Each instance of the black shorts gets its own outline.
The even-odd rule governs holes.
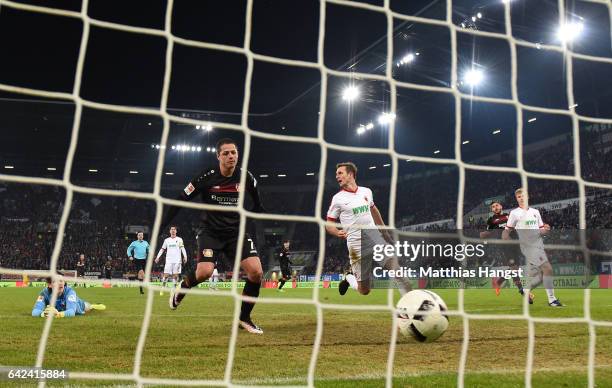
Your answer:
[[[205,231],[197,237],[198,248],[200,255],[199,262],[209,262],[214,263],[221,260],[223,255],[227,263],[233,263],[236,255],[237,246],[239,242],[238,235],[230,235],[216,234]],[[253,239],[246,233],[242,243],[240,259],[243,260],[249,257],[257,257],[259,256]]]
[[[77,270],[77,277],[84,277],[84,275],[85,271]]]
[[[145,259],[134,259],[134,263],[136,271],[141,271],[139,270],[145,271],[146,264],[147,260]]]
[[[282,277],[285,278],[290,278],[291,276],[291,271],[288,265],[286,266],[281,266]]]

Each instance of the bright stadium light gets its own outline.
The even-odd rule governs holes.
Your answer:
[[[474,16],[472,16],[471,20],[473,21],[471,22],[476,22],[476,19],[478,19]]]
[[[4,168],[7,169],[14,169],[14,166],[10,165],[5,165]]]
[[[388,167],[392,164],[386,163],[388,164],[383,164],[383,167]]]
[[[156,144],[155,147],[156,149],[160,149],[160,145]]]
[[[99,171],[96,169],[89,169],[88,171],[93,173],[97,173]]]
[[[529,123],[535,122],[537,119],[536,117],[533,117],[529,119],[528,122]]]
[[[464,82],[472,87],[474,87],[478,85],[483,81],[484,77],[482,70],[473,68],[467,71],[466,71],[463,77]]]
[[[196,151],[196,147],[195,146],[191,146],[191,151]]]
[[[165,175],[169,175],[170,176],[175,174],[172,172],[165,172]]]
[[[174,150],[176,149],[176,146],[174,145],[173,144],[171,148]]]
[[[436,150],[432,153],[437,154],[441,153],[440,152],[440,150]]]
[[[199,129],[202,127],[200,125],[196,125],[196,129],[200,130]]]
[[[199,152],[201,152],[202,149],[199,145],[196,150]]]
[[[499,129],[497,129],[493,131],[493,132],[491,133],[495,135],[500,133],[502,131]]]
[[[374,128],[374,124],[371,122],[367,124],[366,124],[365,128],[366,130],[370,130]]]
[[[259,177],[262,178],[266,178],[269,176],[266,174],[260,174]]]
[[[214,147],[212,147],[211,150],[211,152],[216,152],[216,148]]]
[[[365,126],[361,125],[357,128],[357,134],[360,135],[364,133],[365,133],[366,129],[365,130]]]
[[[386,125],[390,123],[395,120],[396,116],[394,113],[389,113],[383,112],[378,118],[378,120],[379,124],[384,125]]]
[[[369,169],[371,170],[376,169],[376,166],[370,166]]]
[[[316,174],[313,172],[308,172],[310,173],[306,173],[306,176],[313,176]]]
[[[288,175],[284,174],[278,174],[277,177],[285,177]]]
[[[346,88],[345,88],[342,95],[343,100],[350,102],[354,101],[359,95],[360,94],[359,89],[355,86],[350,86]]]
[[[466,140],[461,143],[464,145],[468,144],[471,142],[468,140]]]
[[[213,128],[211,124],[208,124],[204,127],[202,128],[209,132],[212,131]]]
[[[481,14],[483,13],[478,12],[476,16],[477,16],[477,18],[481,19],[483,15]]]
[[[56,171],[56,168],[54,167],[48,167],[47,170],[50,171]]]
[[[564,24],[560,26],[557,34],[559,39],[563,43],[570,43],[579,37],[584,29],[584,23],[581,21],[577,21],[575,22],[571,22]]]
[[[129,173],[132,174],[138,174],[138,171],[134,170],[130,170]]]
[[[207,152],[211,152],[211,148],[209,147],[207,147],[206,150]]]

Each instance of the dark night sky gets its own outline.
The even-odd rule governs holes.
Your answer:
[[[23,11],[4,6],[0,10],[0,83],[61,92],[71,92],[83,25],[79,19]],[[165,63],[166,40],[160,37],[117,31],[91,26],[80,93],[87,100],[131,106],[159,107]],[[100,168],[99,178],[119,183],[131,179],[151,183],[158,153],[150,145],[159,142],[162,127],[160,118],[84,109],[72,180],[87,182],[89,168]],[[0,145],[1,164],[17,166],[9,174],[61,177],[70,136],[74,107],[69,103],[49,103],[40,98],[2,92],[0,96],[0,130],[4,138]],[[172,113],[202,111],[202,119],[239,124],[243,102],[247,60],[243,54],[174,44],[169,102]],[[249,110],[249,128],[275,134],[316,137],[319,112],[320,70],[255,61]],[[337,70],[385,74],[387,19],[383,13],[328,3],[324,52],[324,65]],[[312,0],[254,0],[250,48],[258,54],[316,62],[319,24],[319,2]],[[455,103],[453,95],[401,87],[397,88],[396,151],[406,154],[454,159]],[[328,80],[324,139],[338,145],[388,147],[387,129],[376,122],[379,115],[391,108],[388,82],[353,79],[361,90],[360,99],[349,106],[340,96],[351,80],[331,75]],[[415,84],[449,87],[451,78],[450,30],[445,27],[394,19],[394,79]],[[176,0],[172,13],[172,34],[182,38],[240,47],[244,41],[246,0],[198,1]],[[513,105],[477,102],[461,99],[462,141],[470,140],[462,149],[463,160],[478,163],[486,156],[503,151],[516,155],[516,111]],[[517,51],[519,101],[539,107],[567,109],[566,70],[562,53],[518,46]],[[474,63],[485,72],[484,82],[472,90],[475,95],[511,99],[510,46],[506,40],[461,33],[457,35],[459,76]],[[317,145],[253,139],[250,166],[257,174],[281,172],[303,176],[305,172],[318,171],[320,150]],[[580,115],[612,119],[612,64],[574,59],[574,93]],[[513,37],[535,43],[558,44],[555,33],[558,21],[557,0],[515,0],[511,6]],[[164,29],[166,2],[158,0],[91,0],[88,13],[91,18],[153,29]],[[568,15],[584,17],[586,29],[572,49],[578,53],[612,58],[608,7],[576,0],[567,2]],[[475,24],[478,30],[506,33],[502,1],[454,0],[452,22],[470,24],[472,15],[484,14]],[[571,122],[564,116],[523,111],[525,118],[539,116],[536,124],[525,123],[525,144],[571,132]],[[233,135],[242,143],[242,133],[216,128],[210,133],[173,122],[169,143],[211,146],[223,135]],[[184,171],[169,179],[181,182],[214,160],[211,153],[179,153],[168,150],[165,171]],[[390,1],[395,12],[441,20],[446,19],[446,1]],[[389,157],[330,152],[330,162],[356,157],[364,166],[388,163]],[[19,2],[79,11],[80,1],[28,0]],[[420,53],[415,62],[397,67],[396,63],[407,53]],[[373,121],[375,128],[358,137],[356,127]],[[497,165],[516,166],[516,156],[501,160]],[[367,173],[373,176],[388,176],[381,168]],[[128,170],[141,170],[139,177],[128,177]],[[382,0],[360,1],[381,6]],[[460,85],[460,91],[471,93],[467,85]],[[58,171],[45,171],[52,164]]]

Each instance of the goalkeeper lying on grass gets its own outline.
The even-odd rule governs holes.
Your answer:
[[[50,314],[54,314],[55,318],[72,317],[79,315],[83,315],[92,310],[105,310],[106,306],[102,304],[91,304],[79,298],[74,290],[65,284],[64,280],[57,280],[58,284],[58,294],[55,306],[49,306],[51,300],[53,288],[52,278],[47,278],[47,287],[41,291],[33,308],[32,313],[32,317],[46,317]]]

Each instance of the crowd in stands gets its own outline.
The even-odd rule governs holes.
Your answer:
[[[57,269],[73,270],[80,253],[86,254],[87,271],[103,272],[104,263],[111,259],[114,271],[125,273],[134,271],[134,263],[126,259],[126,248],[135,237],[134,231],[127,232],[129,226],[140,225],[152,229],[155,213],[155,202],[129,198],[75,194],[58,261]],[[65,194],[62,187],[11,183],[0,183],[0,266],[6,268],[47,269],[56,239],[57,226],[61,216]],[[399,178],[395,219],[398,226],[411,225],[456,218],[457,208],[458,173],[455,167],[434,166],[427,174],[421,172]],[[464,201],[464,214],[483,204],[487,198],[501,198],[507,211],[515,206],[513,191],[520,185],[520,174],[466,170]],[[612,150],[604,135],[610,135],[610,131],[585,131],[581,136],[581,165],[583,178],[592,182],[612,183]],[[569,136],[554,146],[525,155],[525,165],[529,171],[557,174],[573,174],[573,163],[570,156],[574,146]],[[276,234],[258,245],[259,252],[266,256],[285,238],[291,238],[293,250],[318,250],[319,229],[317,224],[299,223],[293,230],[287,227],[287,221],[269,221],[268,227],[279,230],[292,230],[290,235]],[[262,189],[266,207],[270,213],[283,214],[313,215],[315,187],[298,195],[290,191],[277,192],[271,187]],[[529,179],[529,191],[532,204],[546,203],[578,197],[578,185],[573,181]],[[612,229],[612,192],[587,187],[586,222],[589,229]],[[197,255],[196,234],[198,223],[196,212],[183,210],[174,222],[179,228],[179,235],[184,239],[190,259],[189,266],[195,265]],[[346,249],[343,241],[327,236],[323,273],[343,272],[347,266]],[[542,211],[542,218],[555,229],[574,229],[579,227],[579,205],[574,204],[555,211]],[[376,204],[387,221],[389,205],[389,186],[365,179],[359,182],[373,189]],[[481,229],[485,227],[485,217],[465,218],[464,228]],[[431,225],[417,229],[426,232],[444,231],[454,227],[452,222],[446,225]],[[327,210],[326,205],[336,191],[337,187],[329,187],[324,194],[323,214]],[[303,267],[303,273],[314,273],[316,262]],[[276,265],[272,258],[263,258],[264,266]],[[576,260],[575,256],[562,256],[559,260],[565,262]],[[163,267],[163,261],[153,267],[153,271],[160,271]],[[545,168],[535,170],[529,166],[545,165]],[[161,231],[160,242],[168,231]],[[152,237],[147,232],[146,240]]]

